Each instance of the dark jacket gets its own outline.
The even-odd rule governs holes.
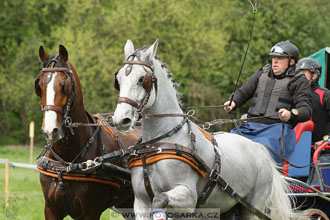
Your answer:
[[[312,135],[312,142],[314,143],[318,141],[322,140],[324,135],[329,135],[330,133],[330,92],[329,90],[324,88],[320,88],[319,84],[315,82],[313,82],[311,86],[313,92],[312,95],[312,106],[313,108],[312,119],[314,123],[314,129]]]
[[[297,123],[306,121],[310,119],[311,115],[311,104],[312,94],[309,83],[304,74],[300,74],[293,68],[286,73],[279,76],[275,76],[272,71],[269,63],[252,75],[246,83],[240,88],[235,91],[233,100],[236,104],[236,108],[242,105],[254,96],[259,83],[259,78],[266,70],[269,78],[279,80],[286,79],[287,83],[285,84],[291,98],[291,103],[287,106],[289,111],[294,108],[297,109],[299,114],[296,116],[291,115],[289,123],[295,126]],[[274,118],[263,118],[253,121],[266,124],[280,123],[281,121],[278,116],[277,118],[273,117]],[[248,117],[264,116],[263,112],[258,114],[248,114]]]

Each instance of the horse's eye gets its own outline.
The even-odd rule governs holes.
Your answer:
[[[138,84],[142,85],[140,84],[142,84],[144,80],[144,76],[141,76],[138,81]]]

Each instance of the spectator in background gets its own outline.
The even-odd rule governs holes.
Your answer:
[[[305,75],[310,84],[312,91],[312,109],[313,107],[312,115],[312,119],[314,123],[314,129],[312,135],[312,143],[315,149],[319,147],[320,145],[324,143],[323,137],[326,135],[330,135],[330,91],[325,88],[321,88],[318,83],[320,77],[322,72],[322,67],[320,63],[316,60],[311,58],[302,58],[297,64],[297,70],[301,70]],[[330,152],[326,152],[322,153],[319,158],[319,162],[330,162]]]

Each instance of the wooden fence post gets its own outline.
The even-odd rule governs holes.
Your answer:
[[[5,206],[8,207],[9,205],[9,160],[7,159],[6,158],[7,162],[5,164]]]
[[[32,164],[33,154],[34,137],[34,121],[31,121],[30,124],[29,129],[30,145],[30,158],[29,163]]]

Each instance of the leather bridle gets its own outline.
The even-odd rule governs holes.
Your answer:
[[[128,64],[125,71],[125,75],[127,76],[131,73],[132,67],[132,65],[139,65],[143,66],[143,67],[146,72],[142,85],[146,92],[146,93],[140,104],[139,104],[135,101],[127,97],[118,97],[118,103],[124,103],[128,104],[137,109],[136,112],[140,115],[141,115],[150,98],[152,89],[154,87],[156,91],[155,91],[157,94],[157,79],[154,73],[154,67],[150,64],[146,62],[141,60],[136,54],[137,53],[134,53],[128,57],[123,63],[123,65],[115,74],[115,80],[114,87],[118,90],[120,90],[119,84],[117,79],[117,75],[119,71],[124,65]],[[136,56],[137,60],[135,61],[134,59]],[[151,70],[152,71],[148,71],[147,68]]]
[[[65,93],[68,97],[65,105],[62,107],[54,105],[41,105],[41,109],[43,112],[46,111],[50,110],[62,115],[63,115],[64,123],[68,128],[72,122],[72,120],[70,116],[69,115],[70,110],[73,103],[73,96],[76,95],[75,82],[72,71],[71,67],[68,61],[66,63],[66,67],[55,67],[55,64],[63,65],[57,60],[58,56],[59,55],[55,55],[55,57],[49,61],[41,71],[38,77],[36,78],[35,83],[35,91],[38,96],[41,97],[41,89],[39,85],[39,82],[42,75],[46,72],[48,72],[48,73],[47,77],[49,81],[53,76],[54,72],[62,72],[66,75],[66,79],[64,85],[64,91]]]

